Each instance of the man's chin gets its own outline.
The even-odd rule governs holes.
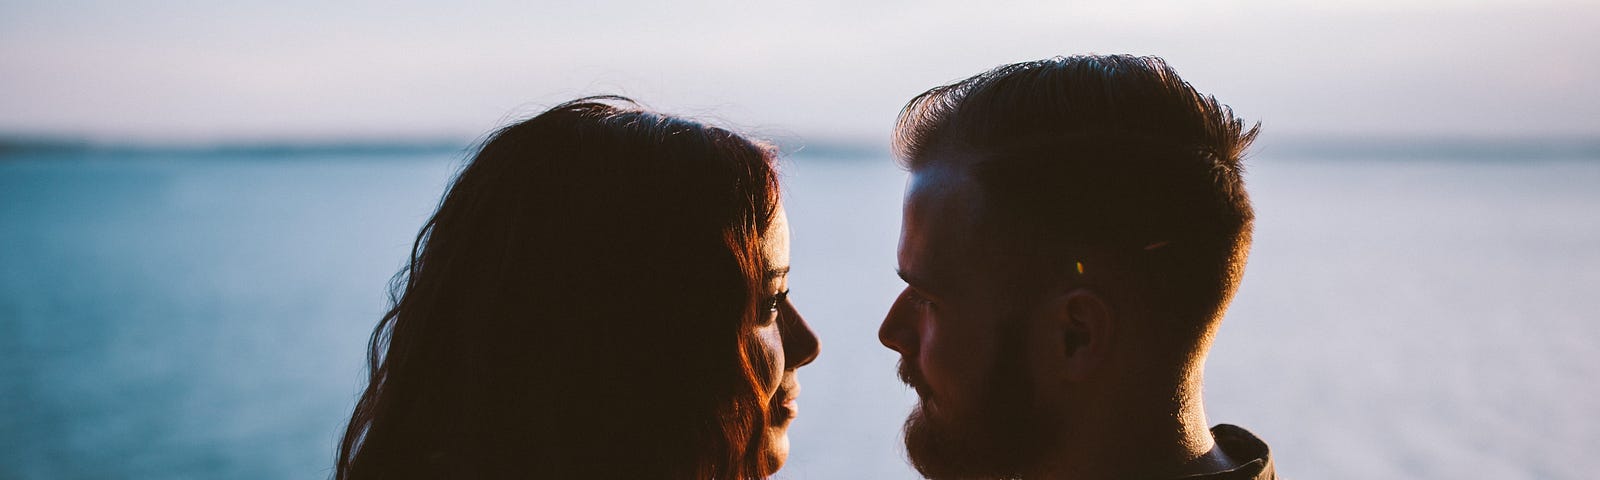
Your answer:
[[[976,420],[963,423],[949,422],[935,410],[930,410],[926,404],[919,404],[908,417],[905,426],[905,444],[910,462],[923,476],[932,479],[961,478],[1009,478],[1017,475],[1021,463],[1020,450],[1032,450],[1008,437],[1007,433],[996,428],[994,418],[974,417],[961,417]]]

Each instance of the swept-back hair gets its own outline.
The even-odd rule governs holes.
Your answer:
[[[762,451],[768,412],[761,398],[763,359],[749,330],[757,323],[767,269],[759,244],[772,220],[778,199],[773,149],[721,128],[643,110],[622,97],[590,97],[569,102],[493,133],[460,172],[417,237],[407,267],[393,280],[392,306],[373,331],[369,354],[370,380],[350,419],[339,453],[336,478],[600,478],[745,479],[768,474]]]
[[[1124,299],[1160,317],[1176,319],[1176,338],[1190,344],[1220,317],[1240,278],[1250,242],[1253,214],[1242,177],[1241,156],[1258,133],[1211,96],[1199,93],[1160,58],[1110,55],[1061,57],[1006,65],[921,94],[906,104],[897,121],[893,146],[899,160],[913,172],[943,158],[959,157],[980,184],[985,198],[984,221],[1002,229],[1001,239],[1020,245],[1015,250],[1033,253],[1026,261],[1046,265],[1044,275],[1083,284],[1095,284],[1126,294]]]

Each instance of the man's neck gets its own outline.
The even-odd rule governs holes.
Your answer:
[[[1210,432],[1200,395],[1200,378],[1196,375],[1177,389],[1165,388],[1166,396],[1149,390],[1113,396],[1080,411],[1101,413],[1084,415],[1072,430],[1063,435],[1056,451],[1023,478],[1032,479],[1104,479],[1177,477],[1225,470],[1233,466],[1233,462],[1216,444]]]

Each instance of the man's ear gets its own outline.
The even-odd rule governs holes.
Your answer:
[[[1051,342],[1052,362],[1057,364],[1056,370],[1063,380],[1076,382],[1090,378],[1109,357],[1116,327],[1110,305],[1100,294],[1084,287],[1061,292],[1048,302],[1045,310],[1046,334]]]

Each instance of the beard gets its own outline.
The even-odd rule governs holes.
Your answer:
[[[918,472],[929,479],[993,479],[1016,478],[1039,462],[1055,441],[1054,416],[1034,403],[1034,385],[1028,374],[1020,321],[1008,321],[1003,324],[997,357],[986,377],[985,388],[978,392],[970,392],[975,398],[970,411],[930,410],[922,377],[915,364],[900,361],[900,378],[919,391],[920,402],[905,422],[905,443],[909,459]]]

